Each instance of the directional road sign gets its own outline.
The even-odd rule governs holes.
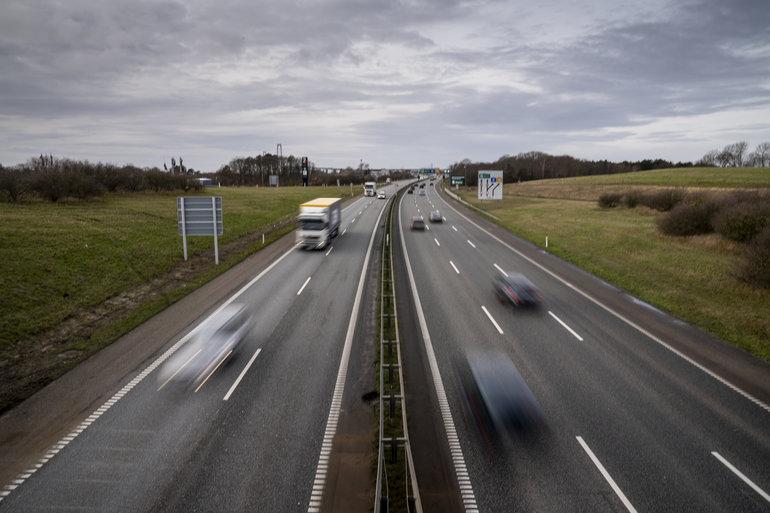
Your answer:
[[[478,200],[502,200],[503,190],[503,171],[487,170],[489,171],[478,171]]]

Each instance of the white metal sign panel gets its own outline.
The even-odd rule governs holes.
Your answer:
[[[484,171],[483,170],[478,172],[478,200],[502,200],[503,194],[503,172],[501,171],[490,170]]]

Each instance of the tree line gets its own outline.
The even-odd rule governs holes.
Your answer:
[[[477,177],[477,171],[487,169],[502,170],[504,179],[506,183],[553,178],[564,178],[589,175],[611,174],[663,168],[682,167],[693,167],[693,162],[673,162],[662,159],[648,159],[637,161],[612,162],[608,160],[594,160],[580,159],[567,155],[552,155],[537,151],[532,151],[513,155],[504,155],[493,162],[472,162],[468,158],[453,164],[448,168],[451,175],[465,176],[466,185],[476,185]]]
[[[770,167],[770,142],[760,143],[753,152],[748,153],[748,145],[745,141],[727,145],[724,149],[711,151],[695,163],[689,161],[675,162],[663,159],[648,159],[633,161],[612,162],[607,160],[594,160],[580,159],[567,155],[552,155],[537,151],[526,152],[515,155],[504,155],[492,162],[473,162],[467,158],[449,166],[449,174],[464,176],[467,185],[476,186],[478,170],[502,170],[504,179],[506,183],[552,178],[564,178],[580,176],[622,173],[657,169],[702,166],[738,167],[742,166],[757,167]]]
[[[227,164],[221,167],[215,174],[217,181],[224,186],[269,186],[269,176],[274,175],[278,177],[279,185],[284,186],[303,185],[302,166],[301,159],[292,155],[283,157],[268,153],[262,155],[241,157],[234,158]],[[329,173],[318,169],[314,162],[308,161],[308,173],[309,185],[336,185],[338,179],[341,184],[353,183],[358,184],[368,181],[377,181],[376,176],[368,167],[361,167],[357,169],[350,167],[343,169],[339,172]],[[393,180],[409,177],[409,172],[393,172],[389,175]]]
[[[62,158],[57,158],[51,155],[41,155],[15,167],[0,167],[0,201],[16,202],[34,198],[56,202],[68,199],[86,199],[102,195],[108,192],[120,192],[192,190],[199,190],[202,186],[191,176],[165,172],[156,167],[150,168],[140,168],[129,164],[121,166]]]
[[[698,163],[698,165],[713,167],[715,166],[724,167],[766,167],[770,166],[770,142],[764,142],[757,145],[754,151],[749,153],[749,146],[747,141],[740,141],[725,146],[722,150],[716,149],[710,151],[703,156]]]

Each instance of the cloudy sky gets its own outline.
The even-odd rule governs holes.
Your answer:
[[[651,157],[694,160],[710,149],[744,138],[752,145],[770,139],[770,5],[767,0],[547,0],[533,1],[375,0],[286,1],[250,0],[150,1],[128,0],[1,0],[0,5],[0,162],[13,165],[39,153],[141,165],[160,165],[176,154],[197,169],[214,170],[234,156],[273,151],[280,141],[286,153],[305,154],[321,166],[356,165],[361,158],[375,167],[446,165],[466,157],[479,161],[532,149],[589,158],[636,159]]]

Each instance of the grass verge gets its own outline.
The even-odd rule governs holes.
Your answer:
[[[549,236],[548,251],[622,288],[637,297],[710,332],[766,361],[770,360],[770,291],[754,288],[736,279],[731,273],[742,252],[739,246],[714,234],[689,237],[670,237],[659,233],[654,222],[659,214],[646,208],[601,210],[594,202],[525,197],[508,195],[500,202],[481,202],[476,199],[475,191],[460,191],[464,200],[498,217],[499,223],[518,235],[544,248],[545,236]]]
[[[676,168],[607,175],[586,176],[571,178],[538,180],[505,185],[505,194],[532,197],[589,200],[597,200],[601,193],[623,193],[632,188],[645,190],[674,187],[682,187],[690,189],[715,188],[770,188],[770,168]]]

